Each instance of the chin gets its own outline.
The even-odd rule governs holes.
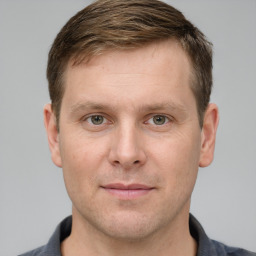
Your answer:
[[[120,240],[131,241],[135,242],[141,240],[150,236],[158,229],[160,222],[147,215],[143,214],[135,213],[119,213],[117,214],[104,219],[105,220],[98,224],[98,226],[104,234],[112,238]]]

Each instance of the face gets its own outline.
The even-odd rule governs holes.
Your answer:
[[[216,127],[216,115],[206,113],[206,117],[211,116],[207,130],[207,124],[201,129],[199,125],[195,99],[190,88],[191,68],[188,58],[176,41],[169,41],[150,45],[136,50],[109,52],[93,58],[90,62],[76,66],[68,65],[65,77],[65,90],[60,115],[59,132],[57,132],[54,116],[49,107],[45,109],[45,121],[53,160],[56,165],[62,167],[67,190],[73,204],[73,216],[77,216],[86,225],[110,237],[135,239],[145,237],[149,235],[174,226],[179,222],[186,220],[189,210],[190,199],[197,175],[199,165],[207,165],[212,156],[212,150],[205,149],[210,138],[214,137],[211,133]]]

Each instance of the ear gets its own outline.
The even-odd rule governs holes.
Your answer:
[[[51,156],[52,160],[56,166],[61,167],[62,167],[62,163],[60,154],[59,143],[59,135],[56,123],[56,118],[54,113],[53,113],[51,104],[47,104],[44,108],[44,123],[47,134],[49,147],[51,152]]]
[[[214,156],[214,152],[216,136],[216,133],[219,121],[219,116],[218,107],[214,104],[209,104],[205,113],[203,127],[202,126],[201,137],[201,149],[199,165],[201,167],[205,167],[211,164],[212,161]]]

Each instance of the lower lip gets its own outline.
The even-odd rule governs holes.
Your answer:
[[[135,199],[146,195],[150,193],[153,189],[119,189],[104,188],[104,190],[108,192],[110,194],[124,200]]]

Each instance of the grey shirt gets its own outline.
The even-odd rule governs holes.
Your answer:
[[[219,242],[209,239],[203,229],[199,222],[196,220],[194,216],[190,214],[189,225],[191,234],[198,243],[198,249],[197,256],[256,256],[256,253],[250,252],[240,248],[229,247]],[[61,256],[60,245],[63,240],[70,235],[71,231],[72,222],[72,218],[73,217],[69,216],[60,223],[51,237],[47,244],[34,250],[21,255],[19,256]]]

